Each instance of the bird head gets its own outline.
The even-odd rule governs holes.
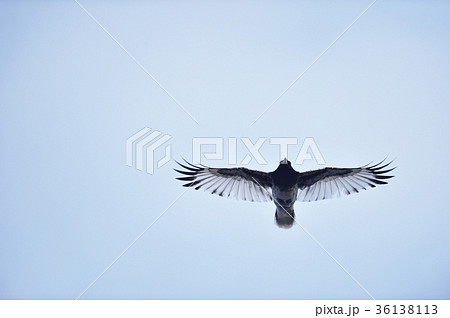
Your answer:
[[[290,166],[291,164],[291,162],[286,158],[284,158],[281,162],[280,160],[280,164],[284,164],[282,165],[286,164]]]

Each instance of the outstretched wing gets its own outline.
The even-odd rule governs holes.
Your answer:
[[[328,168],[300,173],[297,183],[299,190],[297,200],[306,202],[326,199],[343,194],[348,195],[352,193],[356,193],[360,190],[365,190],[368,186],[373,188],[377,185],[388,184],[384,180],[394,177],[385,174],[395,169],[395,167],[385,170],[392,162],[382,165],[384,161],[371,166],[364,166],[356,168]]]
[[[224,197],[233,197],[245,200],[263,202],[272,200],[272,181],[268,173],[244,168],[212,168],[201,165],[194,165],[187,162],[187,166],[177,162],[184,170],[174,170],[186,176],[176,179],[187,182],[182,186],[189,187],[194,187],[195,190],[203,189],[213,194],[217,194]]]

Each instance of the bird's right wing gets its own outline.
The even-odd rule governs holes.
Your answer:
[[[375,165],[352,168],[328,168],[300,173],[297,183],[299,191],[298,192],[297,200],[306,202],[313,201],[322,200],[334,197],[335,195],[356,193],[360,190],[365,190],[367,186],[374,187],[378,185],[388,184],[384,180],[394,177],[386,174],[396,168],[382,170],[390,165],[392,161],[382,166],[383,161]]]
[[[188,182],[182,186],[189,187],[194,187],[195,190],[203,189],[211,193],[226,197],[233,197],[245,200],[263,202],[272,200],[272,181],[268,173],[244,168],[212,168],[201,165],[194,165],[187,162],[187,166],[179,163],[179,165],[186,170],[174,170],[186,176],[177,178],[179,180]]]

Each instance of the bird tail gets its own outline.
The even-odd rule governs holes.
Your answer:
[[[295,213],[293,209],[291,210],[285,210],[282,208],[277,208],[275,214],[275,221],[277,225],[281,228],[288,229],[292,227],[294,223],[295,219]]]

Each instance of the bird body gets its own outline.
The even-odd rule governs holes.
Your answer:
[[[275,219],[278,226],[288,228],[292,226],[295,218],[294,205],[297,197],[298,189],[297,182],[299,173],[293,169],[290,162],[285,159],[280,164],[276,170],[270,173],[270,176],[272,180],[272,195],[276,206]]]
[[[179,164],[184,170],[175,170],[185,176],[176,179],[187,182],[182,186],[192,187],[196,190],[203,189],[219,196],[230,197],[252,201],[274,201],[276,207],[275,216],[276,224],[282,228],[291,228],[295,221],[294,205],[296,201],[304,201],[308,202],[326,199],[343,194],[347,195],[364,189],[368,186],[372,187],[388,183],[384,180],[394,177],[386,174],[396,168],[384,170],[392,162],[382,165],[384,161],[371,166],[363,166],[355,168],[335,168],[329,167],[313,171],[299,172],[293,169],[290,161],[285,158],[280,163],[276,170],[269,172],[264,172],[241,167],[237,168],[212,168],[201,165],[194,165],[186,162],[187,165]]]

